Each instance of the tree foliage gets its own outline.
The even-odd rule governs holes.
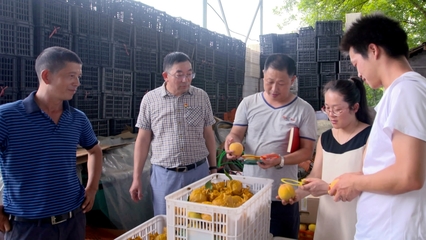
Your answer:
[[[274,8],[274,13],[283,17],[283,21],[279,25],[280,28],[293,22],[297,21],[301,23],[300,27],[305,26],[315,26],[315,21],[326,20],[340,20],[345,21],[345,14],[359,12],[363,14],[367,14],[375,12],[380,12],[399,21],[408,34],[409,41],[408,42],[410,47],[415,47],[426,41],[426,0],[283,0],[282,5]]]

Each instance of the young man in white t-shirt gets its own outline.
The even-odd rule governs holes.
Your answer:
[[[341,51],[349,53],[352,64],[357,68],[359,76],[373,89],[384,87],[385,93],[375,109],[377,113],[370,135],[364,159],[363,172],[357,173],[343,174],[330,192],[336,201],[350,201],[360,194],[357,207],[357,219],[355,239],[365,240],[388,239],[426,239],[426,186],[425,182],[426,168],[426,124],[422,121],[426,113],[426,79],[412,70],[407,58],[408,52],[407,35],[398,22],[379,14],[375,14],[362,17],[353,24],[344,35],[341,44]]]

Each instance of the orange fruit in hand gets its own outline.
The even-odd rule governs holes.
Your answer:
[[[238,142],[234,142],[229,145],[229,150],[232,151],[233,151],[233,155],[237,156],[241,156],[243,152],[243,146],[242,144]]]
[[[281,199],[287,201],[290,199],[295,197],[296,195],[295,191],[293,187],[294,186],[292,186],[288,184],[281,184],[278,190],[278,195],[280,198]]]
[[[329,191],[328,191],[330,194],[330,191],[339,180],[340,179],[334,179],[329,185]]]

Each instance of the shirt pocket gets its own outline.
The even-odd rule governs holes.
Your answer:
[[[202,107],[187,107],[189,108],[185,108],[185,113],[184,111],[185,117],[185,119],[188,125],[189,126],[193,127],[197,127],[202,126],[203,116],[203,112]]]

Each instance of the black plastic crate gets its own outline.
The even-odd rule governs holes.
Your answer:
[[[105,14],[101,12],[83,8],[77,6],[77,7],[73,8],[73,13],[72,18],[73,22],[72,26],[73,30],[73,33],[79,35],[84,36],[88,36],[97,38],[101,38],[103,40],[110,41],[112,37],[111,32],[112,28],[110,18]]]
[[[216,82],[209,81],[205,81],[205,89],[204,89],[210,98],[216,98],[218,94],[218,83]]]
[[[33,0],[2,0],[4,1],[0,1],[0,18],[5,19],[3,18],[7,18],[10,20],[26,23],[32,23],[33,21]]]
[[[105,137],[110,136],[109,130],[110,130],[109,124],[109,120],[107,119],[90,119],[90,121],[92,125],[92,127],[97,137],[98,136],[103,136]]]
[[[317,74],[318,72],[318,63],[314,61],[312,62],[297,62],[297,75],[306,75]]]
[[[338,76],[338,80],[347,80],[351,78],[352,77],[357,77],[357,73],[339,73]]]
[[[219,51],[227,54],[231,49],[232,47],[232,38],[229,37],[225,35],[221,34],[217,34],[216,36],[215,43],[215,47],[216,52]]]
[[[127,131],[134,132],[135,124],[133,118],[113,118],[115,119],[110,119],[110,134],[113,136],[121,134],[123,131]]]
[[[219,90],[219,93],[217,101],[217,112],[228,112],[227,103],[227,97],[224,93],[223,95]]]
[[[139,48],[135,48],[134,53],[134,70],[136,71],[153,72],[157,72],[157,71],[159,67],[159,62],[158,55],[156,51],[143,51],[145,50]]]
[[[195,55],[195,44],[187,41],[185,40],[179,39],[177,42],[177,51],[182,52],[186,54],[191,58],[189,59],[194,59]]]
[[[270,55],[260,54],[260,65],[259,63],[260,67],[260,73],[262,79],[263,77],[263,73],[264,67],[266,60]]]
[[[339,61],[339,56],[340,52],[338,48],[331,48],[329,49],[318,49],[317,60],[319,62],[335,62]]]
[[[112,66],[112,60],[113,50],[112,45],[109,41],[103,40],[99,38],[93,38],[89,36],[81,36],[75,35],[73,42],[73,51],[77,53],[81,59],[83,63],[83,65],[86,64],[108,67]]]
[[[357,70],[355,66],[354,67],[350,60],[342,60],[340,61],[339,62],[339,73],[351,73],[357,75]]]
[[[308,87],[316,87],[320,86],[320,79],[318,74],[314,75],[313,74],[311,75],[297,75],[298,82],[298,86],[299,88]]]
[[[71,13],[72,5],[68,3],[63,1],[51,0],[37,0],[33,2],[34,6],[34,22],[36,26],[38,26],[52,29],[55,27],[60,27],[61,31],[71,33],[72,30],[71,27],[72,11]]]
[[[234,68],[228,68],[227,71],[227,78],[226,82],[229,84],[235,84],[236,82],[236,69]]]
[[[81,89],[89,91],[101,92],[101,68],[97,66],[95,66],[87,65],[83,64],[82,69],[82,76],[80,80],[81,85],[80,85],[79,89]]]
[[[74,4],[82,8],[87,9],[93,11],[100,12],[104,14],[109,16],[113,15],[112,11],[114,10],[111,5],[111,1],[109,0],[73,0]],[[72,2],[69,0],[64,0],[70,2]]]
[[[212,110],[213,113],[217,112],[217,98],[209,97],[210,102]]]
[[[300,62],[316,62],[317,58],[316,51],[311,49],[309,50],[298,50],[297,53],[297,61]]]
[[[297,50],[315,50],[316,48],[316,43],[315,38],[298,38],[297,41]]]
[[[319,72],[321,73],[319,74],[333,74],[337,73],[337,62],[322,62],[320,63],[319,64],[320,68]]]
[[[194,80],[195,79],[200,79],[204,80],[205,65],[206,64],[200,61],[195,61],[194,64],[193,68],[195,73],[196,73]]]
[[[341,53],[340,56],[340,60],[345,60],[350,61],[350,57],[349,57],[348,53]]]
[[[197,39],[197,43],[199,44],[211,48],[209,47],[214,47],[215,43],[216,35],[214,32],[212,32],[205,28],[200,27],[198,31]]]
[[[337,80],[337,75],[335,74],[325,75],[321,74],[320,78],[321,82],[321,86],[323,86],[329,82],[335,80]]]
[[[132,94],[132,89],[133,83],[132,72],[130,71],[121,69],[103,68],[102,71],[102,83],[101,85],[103,94],[104,93],[111,93],[128,94]]]
[[[313,107],[315,111],[319,111],[321,108],[323,104],[321,104],[320,99],[303,99],[307,102]]]
[[[133,118],[137,120],[137,119],[139,115],[141,102],[143,97],[144,97],[145,93],[135,93],[133,96],[133,114],[132,112]]]
[[[19,73],[20,74],[19,78],[20,83],[19,90],[22,91],[31,91],[37,89],[39,86],[39,82],[36,71],[35,70],[35,58],[21,58],[20,60]]]
[[[57,46],[62,47],[69,49],[72,49],[72,35],[69,33],[63,31],[59,28],[50,28],[38,27],[40,28],[35,28],[35,51],[34,55],[37,56],[40,52],[49,47]]]
[[[101,95],[99,92],[95,91],[91,91],[87,90],[79,89],[70,102],[70,105],[84,112],[89,119],[96,119],[100,118],[100,113],[101,99]]]
[[[244,70],[241,70],[237,69],[236,72],[236,78],[235,83],[240,84],[244,84],[244,80],[245,74]]]
[[[151,90],[153,88],[151,88],[153,77],[156,77],[150,72],[133,72],[133,79],[134,85],[133,90],[134,94],[144,94]]]
[[[232,45],[231,52],[233,53],[237,56],[245,58],[246,50],[246,44],[240,40],[236,39],[232,39]]]
[[[315,86],[317,87],[299,87],[298,92],[298,96],[302,98],[303,99],[319,99],[319,87]]]
[[[237,108],[240,102],[240,98],[231,96],[230,95],[227,99],[227,110],[230,111]]]
[[[158,51],[158,47],[159,39],[158,32],[157,32],[153,29],[147,28],[136,24],[135,29],[135,36],[134,40],[135,44],[134,45],[135,47],[139,47],[146,50],[147,51],[152,51],[150,50]]]
[[[2,95],[0,95],[0,105],[16,101],[18,100],[18,94],[19,93],[15,92],[10,91],[13,89],[6,89]]]
[[[124,95],[106,94],[102,94],[102,118],[110,119],[115,118],[130,118],[132,114],[131,109],[132,111],[132,106],[133,96],[131,95]]]
[[[176,51],[177,49],[176,39],[171,35],[169,35],[164,33],[160,33],[160,50],[164,52],[168,52],[168,53]]]
[[[242,92],[243,86],[241,84],[229,83],[228,82],[227,92],[228,98],[240,98],[242,96]]]
[[[307,26],[309,27],[301,27],[299,30],[299,38],[315,38],[316,34],[314,28],[311,26]]]
[[[157,15],[157,20],[156,31],[164,33],[171,35],[174,35],[176,32],[177,34],[176,23],[176,18],[173,17],[164,12],[158,12]]]
[[[176,18],[175,21],[175,30],[173,33],[176,37],[182,40],[186,41],[190,43],[196,43],[197,41],[197,34],[200,28],[199,26],[187,20],[180,18]]]
[[[133,49],[128,45],[123,44],[119,43],[117,43],[113,45],[113,67],[127,70],[131,70],[132,68],[132,59]]]
[[[195,58],[194,60],[198,62],[202,63],[206,61],[206,49],[207,47],[203,45],[199,44],[196,44],[195,47]]]
[[[155,9],[138,1],[128,0],[108,0],[107,3],[111,9],[111,15],[115,18],[122,22],[125,22],[131,24],[146,24],[144,18],[152,17],[154,22],[152,23],[155,29],[157,19],[156,19],[158,11]]]
[[[198,77],[194,78],[191,82],[191,85],[198,88],[205,90],[205,81],[204,79],[200,77]]]
[[[154,88],[156,88],[162,86],[164,83],[164,78],[161,73],[155,73],[154,76]]]
[[[129,46],[131,45],[131,37],[133,33],[132,33],[134,28],[132,24],[124,22],[122,22],[117,19],[112,19],[112,41],[116,43],[121,43],[126,45]]]
[[[227,66],[228,64],[228,55],[227,53],[216,50],[214,52],[214,64],[220,66]]]
[[[212,64],[207,63],[206,65],[205,63],[204,70],[204,79],[207,81],[214,81],[215,74],[214,69]]]
[[[315,29],[317,36],[338,35],[341,35],[343,30],[342,21],[340,20],[335,20],[331,21],[317,21],[315,27]]]
[[[259,39],[261,45],[264,44],[276,44],[277,41],[277,37],[278,35],[274,33],[272,33],[270,34],[261,35],[260,34]]]
[[[214,49],[212,48],[208,48],[207,46],[206,51],[206,57],[205,61],[208,63],[213,64],[214,60]]]
[[[7,92],[19,92],[18,71],[18,61],[17,57],[9,56],[0,56],[0,90]]]
[[[320,49],[338,48],[339,48],[340,42],[340,36],[336,35],[338,36],[321,36],[317,37],[317,43],[318,41],[317,48]]]
[[[216,82],[226,82],[227,78],[227,76],[226,67],[222,66],[215,66],[214,69],[213,76],[213,80]]]
[[[6,54],[18,56],[33,56],[34,40],[34,26],[22,23],[1,21],[0,24],[0,54]]]

